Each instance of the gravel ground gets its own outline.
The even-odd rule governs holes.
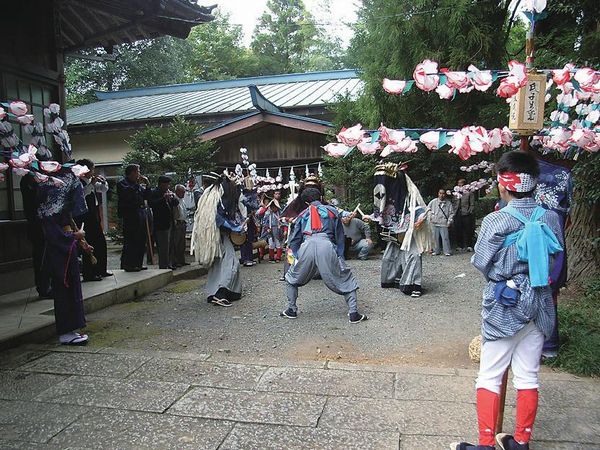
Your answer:
[[[484,281],[469,263],[470,254],[458,254],[453,256],[424,256],[424,296],[416,299],[404,295],[396,289],[380,289],[380,260],[349,261],[359,282],[359,310],[369,315],[369,321],[353,325],[348,323],[344,298],[328,291],[321,281],[316,280],[300,289],[298,320],[287,320],[277,316],[286,306],[283,283],[277,281],[282,271],[282,264],[265,263],[249,268],[242,267],[244,297],[230,309],[207,304],[202,289],[205,278],[177,282],[134,302],[114,306],[89,316],[89,331],[93,346],[214,353],[228,359],[269,358],[297,361],[328,359],[362,363],[423,365],[437,367],[474,367],[468,358],[467,347],[470,341],[479,331],[480,299]]]

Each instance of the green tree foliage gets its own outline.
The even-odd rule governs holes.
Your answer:
[[[329,70],[342,68],[344,58],[340,38],[330,38],[323,28],[307,10],[302,0],[268,0],[267,9],[259,19],[251,45],[252,50],[256,58],[258,75],[300,72],[319,70]],[[328,9],[328,3],[324,2],[323,6]]]
[[[426,93],[414,88],[408,95],[396,96],[387,93],[381,88],[382,78],[411,79],[413,70],[418,63],[427,58],[438,61],[440,66],[455,70],[465,70],[472,62],[481,69],[506,67],[507,57],[505,48],[497,42],[509,42],[505,25],[509,13],[508,2],[473,2],[469,0],[364,0],[348,55],[351,66],[361,68],[361,77],[365,83],[363,95],[353,104],[344,102],[332,107],[336,113],[336,130],[360,122],[366,128],[375,129],[383,122],[387,127],[433,128],[437,127],[458,128],[468,125],[480,124],[490,128],[507,124],[508,108],[505,102],[489,93],[472,92],[467,95],[459,95],[451,102],[440,100],[436,93]],[[455,157],[442,152],[431,152],[421,146],[417,154],[398,154],[387,157],[386,161],[408,161],[408,172],[425,197],[433,197],[439,188],[451,188],[459,177],[465,175],[458,170],[463,163]],[[347,162],[331,159],[324,170],[332,182],[338,182],[337,174],[348,170],[350,182],[362,191],[364,186],[372,186],[372,164],[369,170],[355,171],[346,167]],[[360,199],[361,203],[367,200],[366,196]]]
[[[111,56],[103,49],[98,49],[87,51],[81,53],[101,60],[95,60],[67,57],[65,66],[67,99],[67,108],[96,101],[93,90],[114,90],[184,82],[189,79],[187,72],[187,59],[189,44],[185,41],[169,37],[163,37],[157,39],[141,41],[131,44],[123,44],[115,47]]]
[[[306,10],[301,0],[290,1],[272,0],[269,4],[269,10],[262,16],[251,48],[244,47],[242,41],[242,29],[240,25],[231,24],[229,14],[219,14],[213,22],[194,27],[186,40],[166,37],[115,46],[110,56],[103,48],[80,52],[91,59],[67,57],[65,65],[67,97],[67,106],[72,107],[97,101],[93,90],[112,90],[190,82],[215,80],[283,73],[338,69],[344,67],[345,52],[339,38],[327,36]]]
[[[214,21],[192,28],[190,35],[186,40],[190,50],[187,60],[187,78],[192,81],[227,79],[254,75],[255,71],[253,57],[251,53],[243,47],[242,42],[243,34],[241,25],[231,24],[229,15],[219,14]]]
[[[200,127],[178,116],[171,125],[167,126],[152,127],[148,126],[133,135],[128,143],[133,149],[125,155],[123,165],[135,163],[140,165],[141,171],[154,177],[167,172],[176,172],[175,180],[181,182],[187,179],[187,175],[190,170],[195,173],[210,171],[213,167],[211,160],[215,152],[214,142],[202,142],[199,138]]]

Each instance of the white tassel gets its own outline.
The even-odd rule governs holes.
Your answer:
[[[216,224],[216,219],[217,207],[223,194],[223,188],[219,185],[214,185],[209,187],[199,199],[194,217],[194,222],[191,237],[190,254],[194,255],[197,262],[205,267],[210,267],[216,258],[221,258],[223,254],[219,229]]]

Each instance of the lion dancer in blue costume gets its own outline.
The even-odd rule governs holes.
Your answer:
[[[314,188],[306,188],[302,193],[300,198],[307,207],[298,217],[289,240],[289,246],[294,256],[294,261],[285,276],[288,307],[280,316],[292,319],[297,318],[297,309],[298,287],[306,285],[318,272],[325,284],[331,291],[344,296],[348,306],[349,323],[358,323],[367,319],[368,316],[358,313],[357,298],[358,283],[343,258],[344,246],[345,241],[343,227],[338,211],[329,205],[323,205],[321,192]]]

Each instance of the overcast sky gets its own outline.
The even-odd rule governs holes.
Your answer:
[[[328,0],[331,6],[329,13],[322,6],[325,0],[303,0],[309,12],[315,17],[316,22],[322,24],[325,29],[341,38],[347,46],[352,35],[351,29],[343,24],[356,21],[356,11],[361,0]],[[248,46],[252,38],[252,35],[258,19],[266,8],[267,0],[217,0],[218,8],[222,11],[230,13],[232,23],[238,24],[242,25],[244,33],[244,43]],[[206,5],[211,3],[203,0],[198,3]]]

